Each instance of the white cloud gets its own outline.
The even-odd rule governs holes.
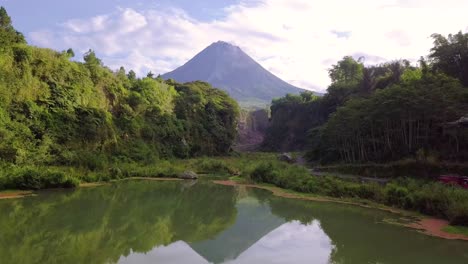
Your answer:
[[[73,19],[65,22],[63,25],[67,30],[68,28],[71,32],[78,33],[88,33],[100,31],[105,30],[109,21],[109,16],[105,15],[100,15],[102,16],[97,16],[92,18],[88,21],[81,20],[77,19]]]
[[[207,22],[196,21],[181,9],[156,9],[138,10],[117,8],[113,14],[106,14],[89,19],[73,19],[62,24],[60,30],[52,29],[30,33],[33,44],[63,50],[71,47],[77,51],[83,52],[91,48],[112,68],[117,68],[122,65],[143,75],[150,70],[156,73],[164,73],[178,67],[212,42],[223,40],[238,45],[265,67],[280,77],[292,83],[305,88],[320,87],[323,91],[330,82],[326,71],[330,66],[345,55],[366,55],[368,63],[376,63],[388,60],[406,58],[414,61],[422,55],[427,55],[432,44],[430,37],[432,33],[448,34],[467,29],[466,11],[468,7],[468,1],[462,0],[406,0],[357,0],[353,1],[331,0],[264,0],[260,1],[245,1],[240,4],[226,8],[224,18]]]
[[[298,221],[293,221],[285,224],[270,232],[241,254],[234,260],[225,262],[225,264],[238,263],[317,263],[321,264],[330,263],[330,256],[334,248],[331,240],[323,230],[318,221],[314,221],[311,225],[303,225]]]

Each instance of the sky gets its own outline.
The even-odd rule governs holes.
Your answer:
[[[445,35],[468,30],[468,0],[462,0],[204,0],[39,0],[0,0],[0,5],[5,7],[12,18],[15,28],[23,33],[31,45],[62,50],[73,48],[79,60],[90,48],[113,70],[123,66],[128,70],[133,69],[141,76],[149,72],[164,74],[180,66],[210,44],[219,40],[226,41],[238,46],[272,73],[298,87],[319,91],[324,91],[330,83],[327,70],[344,56],[363,57],[368,65],[399,59],[408,59],[414,63],[422,56],[429,54],[432,43],[431,34],[438,33]]]

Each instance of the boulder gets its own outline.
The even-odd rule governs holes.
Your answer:
[[[178,178],[183,179],[189,179],[193,180],[194,179],[198,179],[198,175],[195,172],[191,171],[186,171],[184,172],[178,176]]]
[[[290,163],[294,163],[295,161],[295,160],[290,153],[283,153],[279,155],[278,156],[278,160]]]

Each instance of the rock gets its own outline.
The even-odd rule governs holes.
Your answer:
[[[290,163],[294,163],[295,161],[295,160],[290,153],[283,153],[279,155],[278,154],[278,158],[281,162],[282,161]]]
[[[198,175],[195,172],[191,171],[185,171],[185,172],[179,175],[178,178],[183,179],[198,179]]]

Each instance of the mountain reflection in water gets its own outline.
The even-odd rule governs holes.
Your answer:
[[[193,184],[174,182],[158,182],[137,181],[119,183],[97,188],[63,191],[43,192],[39,196],[16,200],[0,200],[0,259],[2,264],[59,263],[268,263],[468,263],[467,242],[443,240],[423,235],[411,230],[384,223],[384,219],[396,217],[386,212],[344,205],[285,199],[273,196],[266,191],[217,185],[203,181]]]

